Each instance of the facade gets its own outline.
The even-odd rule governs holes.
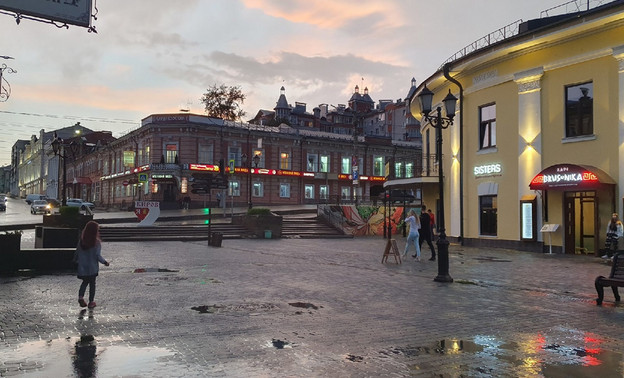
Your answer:
[[[415,118],[421,114],[417,98],[425,86],[435,93],[434,102],[440,104],[450,90],[459,100],[455,124],[443,132],[442,161],[444,168],[446,234],[470,245],[489,245],[541,251],[552,246],[554,252],[598,254],[605,242],[607,225],[614,211],[622,214],[624,196],[624,1],[614,1],[579,13],[558,15],[508,26],[517,28],[511,33],[497,33],[509,36],[473,51],[457,54],[440,69],[424,81],[411,96],[410,109]],[[430,156],[428,151],[435,151],[435,130],[428,124],[423,124],[423,158]],[[428,184],[422,179],[427,188],[422,192],[426,203],[434,210],[438,201],[437,182]]]
[[[329,133],[307,128],[294,128],[287,125],[268,126],[231,122],[200,115],[188,114],[158,114],[145,117],[140,128],[108,144],[106,148],[98,150],[95,160],[101,163],[101,177],[91,176],[91,193],[100,193],[92,198],[99,206],[128,207],[136,200],[160,201],[162,209],[177,207],[185,197],[190,197],[192,206],[202,206],[216,198],[217,189],[205,194],[192,192],[193,178],[203,175],[216,175],[222,170],[227,170],[228,188],[221,191],[229,206],[294,204],[313,203],[351,203],[375,199],[383,191],[386,163],[392,159],[409,161],[403,168],[403,175],[415,175],[422,171],[414,166],[419,160],[418,143]],[[73,179],[70,173],[68,183]]]
[[[5,194],[10,193],[10,183],[11,167],[12,166],[8,165],[6,166],[0,167],[0,194]]]

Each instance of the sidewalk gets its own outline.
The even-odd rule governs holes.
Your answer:
[[[401,265],[380,263],[386,241],[379,238],[336,239],[226,240],[221,248],[207,248],[205,242],[105,243],[102,253],[112,264],[101,268],[96,299],[98,306],[92,311],[82,311],[75,300],[79,282],[73,275],[0,278],[0,374],[32,376],[65,376],[87,371],[99,376],[122,375],[153,376],[438,376],[449,377],[584,376],[621,377],[624,328],[624,306],[614,306],[612,293],[607,291],[603,307],[595,306],[594,277],[608,274],[610,267],[595,257],[539,254],[496,249],[477,249],[451,245],[450,273],[456,282],[449,284],[433,282],[438,264],[429,261],[415,262],[410,258]],[[404,238],[398,238],[399,249],[404,246]]]

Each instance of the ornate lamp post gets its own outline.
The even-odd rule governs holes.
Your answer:
[[[440,213],[438,216],[438,223],[440,235],[437,242],[438,250],[438,274],[433,281],[442,282],[453,282],[452,278],[449,274],[449,255],[448,251],[449,243],[446,236],[445,229],[445,220],[443,171],[442,152],[442,129],[446,129],[453,124],[453,120],[455,113],[457,98],[451,94],[450,89],[443,101],[446,112],[446,117],[442,117],[441,112],[441,108],[437,107],[435,115],[429,115],[432,109],[432,102],[434,94],[425,86],[418,96],[423,117],[430,125],[436,129],[436,146],[438,157],[438,179],[440,202]]]
[[[59,139],[55,131],[52,142],[51,142],[53,150],[55,156],[59,156],[59,158],[63,160],[62,171],[62,206],[66,206],[66,187],[67,189],[66,180],[66,160],[68,156],[66,153],[66,148],[69,146],[73,156],[75,154],[75,150],[78,146],[72,142],[68,143],[64,143],[63,139]]]

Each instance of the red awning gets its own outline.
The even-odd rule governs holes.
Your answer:
[[[92,184],[92,180],[88,177],[77,177],[71,182],[74,184],[84,184],[88,185]]]
[[[533,190],[582,190],[595,189],[605,185],[615,185],[615,181],[605,172],[598,168],[587,165],[565,164],[558,164],[549,167],[543,170],[533,178],[529,186]]]

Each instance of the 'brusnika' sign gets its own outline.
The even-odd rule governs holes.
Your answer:
[[[92,0],[0,0],[0,9],[8,10],[17,14],[28,15],[38,18],[51,20],[84,27],[90,27],[92,11]]]

